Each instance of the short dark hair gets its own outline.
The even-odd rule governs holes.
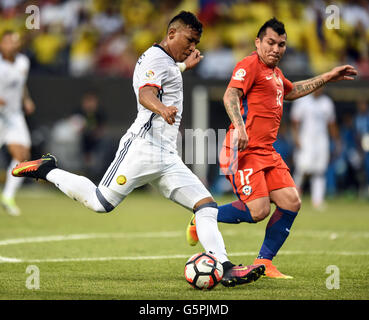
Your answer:
[[[179,14],[172,18],[168,25],[168,29],[173,22],[180,21],[184,24],[189,26],[193,29],[197,31],[201,36],[202,32],[202,24],[193,13],[186,11],[181,11]]]
[[[266,33],[266,29],[268,28],[272,28],[278,35],[281,35],[286,34],[285,28],[283,23],[275,18],[274,16],[273,18],[265,22],[258,32],[257,37],[258,38],[262,40]]]

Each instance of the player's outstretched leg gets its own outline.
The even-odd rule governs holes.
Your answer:
[[[42,179],[51,182],[70,198],[78,201],[85,206],[93,211],[103,213],[112,211],[115,206],[106,198],[112,198],[110,193],[104,189],[105,190],[100,190],[92,181],[85,177],[74,174],[61,169],[57,168],[57,161],[54,155],[48,154],[37,160],[22,162],[15,167],[12,172],[13,176],[20,177],[28,177],[36,179]],[[115,204],[119,203],[123,199],[119,198]]]

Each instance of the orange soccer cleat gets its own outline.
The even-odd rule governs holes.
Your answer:
[[[43,155],[40,159],[31,161],[27,161],[19,163],[12,171],[12,175],[16,177],[28,177],[38,179],[42,179],[46,180],[47,173],[53,169],[57,168],[57,162],[56,157],[50,154],[46,154],[48,155]]]
[[[254,264],[261,264],[265,265],[265,277],[277,279],[293,279],[293,277],[282,273],[272,264],[272,260],[266,259],[255,259],[254,262]]]
[[[198,237],[196,229],[195,214],[193,214],[187,227],[186,232],[186,239],[189,245],[194,246],[198,243],[199,240]]]

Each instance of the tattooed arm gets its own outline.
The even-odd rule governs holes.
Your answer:
[[[357,75],[356,69],[350,65],[343,65],[345,66],[340,66],[333,69],[329,72],[323,74],[310,79],[296,82],[293,83],[293,87],[292,91],[285,95],[284,100],[293,100],[304,96],[311,93],[324,85],[329,82],[333,82],[343,80],[353,80],[352,75]]]
[[[238,148],[241,152],[246,149],[248,142],[248,137],[243,119],[240,110],[240,97],[242,97],[243,93],[241,89],[232,87],[228,87],[226,91],[223,98],[224,105],[227,113],[231,121],[235,128],[235,133],[234,138],[238,140]],[[235,144],[235,141],[232,142]]]
[[[322,75],[318,76],[310,79],[296,82],[293,83],[293,87],[291,91],[283,98],[286,100],[294,100],[298,98],[302,97],[314,91],[323,86],[326,82],[323,77]]]

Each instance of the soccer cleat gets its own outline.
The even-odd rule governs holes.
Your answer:
[[[226,287],[234,287],[235,285],[239,285],[249,283],[257,280],[263,275],[265,270],[265,266],[261,264],[256,265],[241,266],[234,266],[227,271],[225,273],[221,281],[222,285]]]
[[[14,198],[9,198],[2,196],[1,200],[1,204],[2,206],[9,215],[14,216],[19,216],[20,214],[20,210],[18,206],[16,204]]]
[[[57,168],[57,159],[52,155],[48,153],[47,155],[43,155],[40,159],[31,161],[27,161],[19,163],[12,171],[12,175],[16,177],[28,177],[38,179],[42,179],[46,180],[46,175],[53,169]]]
[[[265,272],[265,277],[277,279],[293,279],[293,277],[282,273],[273,265],[271,260],[267,259],[255,259],[254,262],[254,264],[264,264],[266,269]]]
[[[187,227],[186,232],[186,238],[189,245],[194,246],[198,243],[199,240],[198,237],[196,229],[195,214],[193,214]]]

